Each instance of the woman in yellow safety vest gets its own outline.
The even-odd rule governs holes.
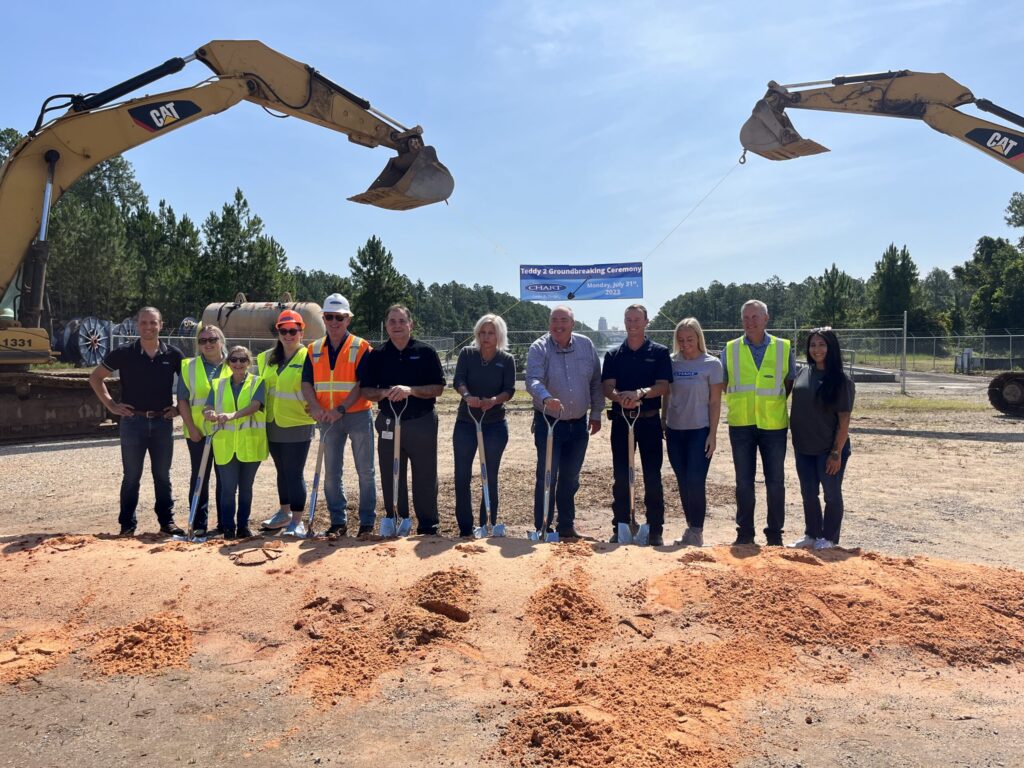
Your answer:
[[[218,528],[208,532],[209,537],[223,535],[225,539],[252,537],[248,524],[251,508],[253,483],[260,464],[268,455],[265,414],[263,410],[265,399],[265,385],[259,377],[249,372],[252,356],[247,347],[234,345],[228,352],[228,363],[231,373],[230,377],[218,379],[211,391],[204,413],[205,420],[220,425],[213,435],[212,444],[215,463],[220,469],[218,484]],[[237,523],[235,517],[237,491]]]
[[[270,519],[263,521],[261,528],[267,531],[275,531],[286,527],[285,534],[301,536],[304,532],[303,514],[306,503],[306,489],[303,473],[316,421],[309,416],[302,392],[302,374],[308,351],[303,342],[304,319],[297,311],[283,310],[276,321],[278,340],[275,348],[257,355],[258,370],[266,385],[267,405],[267,434],[270,454],[273,459],[277,473],[277,486],[280,508]]]
[[[203,410],[207,402],[213,381],[230,374],[226,364],[227,350],[225,336],[218,326],[200,324],[196,338],[196,356],[182,361],[177,387],[178,410],[183,420],[183,430],[190,456],[191,471],[188,489],[190,503],[195,488],[204,447],[205,437],[211,433],[212,425],[203,418]],[[204,537],[208,522],[209,480],[211,474],[220,474],[215,464],[212,473],[208,467],[203,480],[193,526],[194,536]]]

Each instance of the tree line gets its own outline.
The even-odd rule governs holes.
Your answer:
[[[752,297],[768,303],[772,327],[901,327],[906,310],[909,332],[919,336],[939,336],[972,333],[1021,331],[1024,320],[1024,236],[1015,244],[1006,239],[984,236],[979,239],[970,258],[950,271],[936,267],[922,277],[906,245],[899,248],[892,242],[884,251],[867,279],[851,276],[834,263],[821,274],[788,284],[775,275],[762,282],[724,284],[716,280],[706,287],[686,292],[665,303],[652,323],[653,328],[670,329],[675,321],[692,314],[706,327],[738,327],[740,305]],[[1024,228],[1024,194],[1013,193],[1005,213],[1007,225]]]
[[[130,316],[141,304],[157,305],[171,325],[187,316],[199,317],[207,304],[232,300],[239,291],[252,301],[276,301],[286,291],[297,301],[321,302],[326,295],[339,291],[353,302],[355,332],[377,337],[385,308],[393,303],[405,303],[414,311],[418,336],[440,335],[471,329],[477,318],[487,312],[502,312],[511,328],[536,330],[547,327],[548,308],[484,286],[411,281],[395,267],[392,253],[373,235],[348,258],[348,275],[289,266],[284,246],[269,234],[241,190],[197,225],[188,215],[179,216],[165,200],[152,209],[129,161],[119,157],[103,162],[76,182],[53,208],[49,233],[51,246],[48,273],[49,311],[55,322],[88,315],[117,320]],[[834,263],[821,274],[788,284],[775,275],[762,282],[723,284],[717,280],[667,301],[652,319],[652,328],[667,329],[684,316],[696,315],[707,328],[738,326],[740,304],[753,297],[769,304],[773,327],[829,325],[836,327],[899,327],[906,309],[910,331],[919,336],[1019,329],[1024,312],[1024,238],[1017,242],[985,236],[978,240],[971,258],[949,271],[936,267],[922,277],[906,246],[888,245],[868,278],[853,277]],[[1011,227],[1024,227],[1024,194],[1014,193],[1005,212]],[[0,163],[23,137],[12,129],[0,130]]]

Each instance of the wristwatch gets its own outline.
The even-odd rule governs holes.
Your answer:
[[[345,415],[347,412],[347,407],[343,404],[336,407],[335,410],[342,415]]]
[[[840,452],[836,450],[832,450],[830,453],[830,458],[835,459],[839,459],[840,457]]]

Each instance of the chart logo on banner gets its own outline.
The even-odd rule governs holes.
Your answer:
[[[643,298],[643,268],[641,262],[585,265],[520,265],[520,299],[540,301],[621,299]]]

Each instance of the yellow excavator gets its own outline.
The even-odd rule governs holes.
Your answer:
[[[781,85],[771,80],[764,97],[757,102],[750,116],[740,130],[740,142],[744,149],[772,160],[786,160],[827,152],[827,148],[812,140],[804,139],[796,130],[786,113],[786,109],[805,109],[898,117],[921,120],[934,129],[957,139],[1020,172],[1024,169],[1024,117],[984,99],[977,99],[968,88],[942,73],[925,73],[901,70],[889,72],[837,77],[830,80]],[[995,377],[989,384],[988,399],[997,410],[1010,415],[1024,416],[1024,373],[1012,371]],[[971,105],[1020,127],[1012,128],[959,111],[959,107]]]
[[[368,190],[347,199],[392,210],[407,210],[449,199],[454,187],[453,178],[432,147],[424,144],[421,126],[406,127],[309,66],[276,52],[257,41],[212,41],[186,57],[177,57],[97,94],[52,96],[44,102],[35,126],[0,167],[0,295],[5,306],[13,307],[15,318],[0,318],[0,439],[90,432],[107,416],[82,377],[29,372],[28,365],[49,362],[51,355],[48,333],[39,327],[43,312],[48,245],[47,234],[50,209],[77,179],[103,161],[139,145],[248,100],[274,113],[291,116],[346,134],[351,142],[370,148],[384,146],[396,152]],[[163,77],[174,74],[196,59],[212,70],[213,76],[191,87],[118,102],[123,97]],[[63,112],[50,120],[50,112]]]

